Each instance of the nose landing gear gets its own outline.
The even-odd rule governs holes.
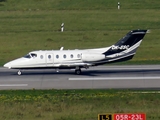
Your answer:
[[[19,75],[21,75],[22,74],[20,70],[16,73]]]

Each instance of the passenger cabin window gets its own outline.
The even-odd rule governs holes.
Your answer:
[[[80,54],[78,54],[77,57],[80,58]]]
[[[70,57],[73,58],[73,54],[71,54]]]
[[[51,59],[51,55],[48,55],[48,58]]]
[[[63,58],[66,58],[66,55],[63,55]]]
[[[57,60],[59,57],[59,55],[56,55]]]
[[[43,59],[43,55],[41,55],[40,58]]]
[[[30,54],[28,54],[23,57],[25,58],[31,58]]]

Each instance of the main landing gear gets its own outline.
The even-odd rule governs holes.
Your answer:
[[[75,72],[75,74],[80,75],[81,73],[81,69],[78,67],[76,67]]]
[[[80,75],[81,73],[81,69],[76,69],[75,72],[75,74]]]

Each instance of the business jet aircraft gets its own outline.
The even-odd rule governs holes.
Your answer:
[[[143,38],[148,31],[149,30],[133,30],[128,33],[121,39],[115,44],[111,46],[102,48],[87,49],[81,50],[76,49],[74,50],[63,50],[62,46],[60,50],[45,50],[33,51],[29,53],[23,57],[17,59],[9,62],[4,65],[4,67],[6,67],[10,69],[19,69],[18,74],[19,75],[21,75],[21,70],[24,69],[40,69],[53,68],[57,70],[58,72],[58,69],[75,69],[75,73],[77,74],[81,74],[81,68],[88,68],[91,66],[95,66],[113,62],[125,61],[131,59],[136,53],[136,51],[142,41]]]

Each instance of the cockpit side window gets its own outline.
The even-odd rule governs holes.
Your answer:
[[[28,54],[23,57],[25,58],[31,58],[30,54]]]
[[[31,53],[31,55],[33,58],[37,57],[37,54]]]

